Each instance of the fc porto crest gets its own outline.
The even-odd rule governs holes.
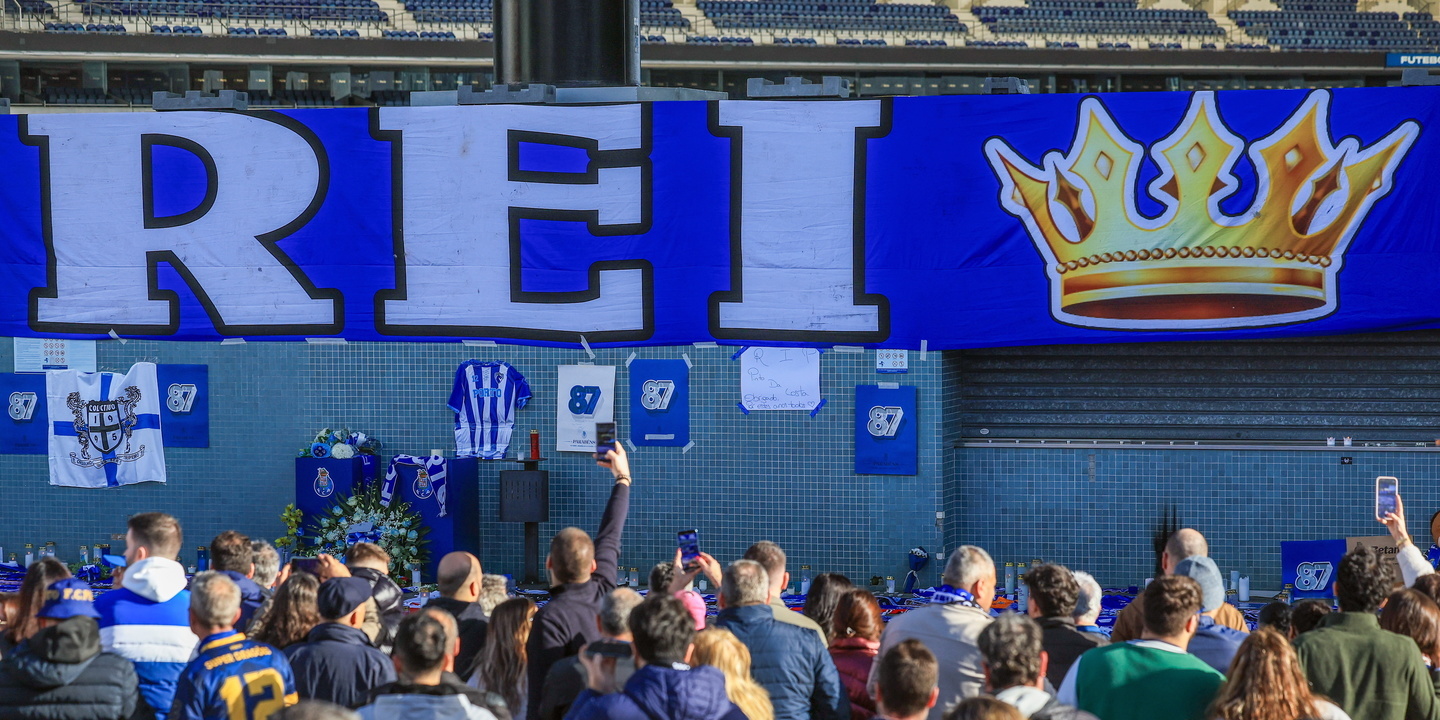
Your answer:
[[[413,486],[414,495],[418,499],[422,500],[429,499],[433,494],[433,485],[429,473],[423,468],[419,468],[416,473],[416,477]]]
[[[69,393],[66,402],[74,416],[73,426],[80,446],[80,453],[70,453],[71,463],[83,467],[101,467],[106,464],[116,464],[135,461],[144,456],[146,448],[144,444],[132,449],[131,441],[137,420],[135,409],[140,402],[142,395],[140,388],[132,385],[127,387],[118,399],[82,401],[79,392]]]
[[[334,491],[334,481],[331,477],[328,469],[321,467],[318,471],[317,476],[314,482],[314,490],[317,496],[324,498],[332,495]]]

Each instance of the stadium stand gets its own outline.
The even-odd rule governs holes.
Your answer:
[[[982,23],[994,33],[1058,36],[1093,35],[1118,36],[1224,36],[1224,31],[1206,12],[1198,10],[1141,9],[1134,0],[1033,0],[1023,7],[1011,7],[984,5],[975,7],[973,11]]]
[[[78,88],[46,87],[42,93],[42,98],[46,104],[73,105],[109,105],[116,104],[116,100],[108,96],[104,90],[99,88]]]
[[[817,42],[814,38],[802,37],[795,37],[791,38],[783,37],[777,37],[773,39],[773,43],[777,45],[816,46]]]
[[[690,44],[729,45],[753,45],[754,41],[751,37],[711,36],[688,36],[685,41]]]
[[[1278,0],[1279,10],[1232,11],[1227,16],[1249,35],[1270,45],[1289,50],[1424,52],[1437,49],[1434,22],[1427,13],[1407,13],[1405,17],[1393,12],[1358,12],[1355,0]]]
[[[409,40],[456,40],[457,36],[451,31],[425,31],[403,30],[391,30],[387,29],[382,31],[382,38]]]
[[[357,29],[311,28],[310,33],[312,37],[327,38],[357,38],[362,37]]]
[[[277,90],[273,92],[262,90],[249,90],[249,106],[314,108],[319,107],[331,107],[336,105],[336,100],[327,93],[321,91],[307,90]]]
[[[204,34],[201,28],[196,26],[164,25],[151,25],[151,34],[170,35],[182,35],[199,36]]]
[[[833,31],[915,31],[959,33],[965,31],[958,18],[946,6],[930,4],[880,3],[869,0],[844,0],[820,2],[794,2],[787,0],[699,0],[697,6],[718,29],[795,29]]]
[[[237,19],[260,19],[276,21],[293,20],[339,20],[357,22],[383,23],[389,19],[374,0],[79,0],[78,4],[86,16],[186,16]]]
[[[407,91],[385,90],[378,90],[370,93],[369,98],[371,102],[378,106],[393,107],[401,107],[408,106],[410,102],[410,93]]]
[[[43,0],[5,0],[3,6],[5,14],[15,15],[23,13],[44,16],[51,16],[55,15],[53,5]]]

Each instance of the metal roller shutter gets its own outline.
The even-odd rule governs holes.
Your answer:
[[[995,348],[947,352],[947,377],[959,390],[960,438],[966,441],[1009,438],[1226,440],[1323,442],[1326,437],[1354,436],[1356,443],[1434,444],[1440,436],[1440,331],[1273,340]]]

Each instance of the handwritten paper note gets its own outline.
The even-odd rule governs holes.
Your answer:
[[[741,357],[741,400],[747,410],[794,410],[811,411],[821,401],[820,386],[820,354],[818,350],[805,348],[775,348],[753,347],[746,350]]]

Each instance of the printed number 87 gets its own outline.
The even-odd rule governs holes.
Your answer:
[[[571,387],[568,408],[571,413],[577,415],[590,415],[594,413],[601,396],[601,389],[597,386],[583,386],[577,385]]]

